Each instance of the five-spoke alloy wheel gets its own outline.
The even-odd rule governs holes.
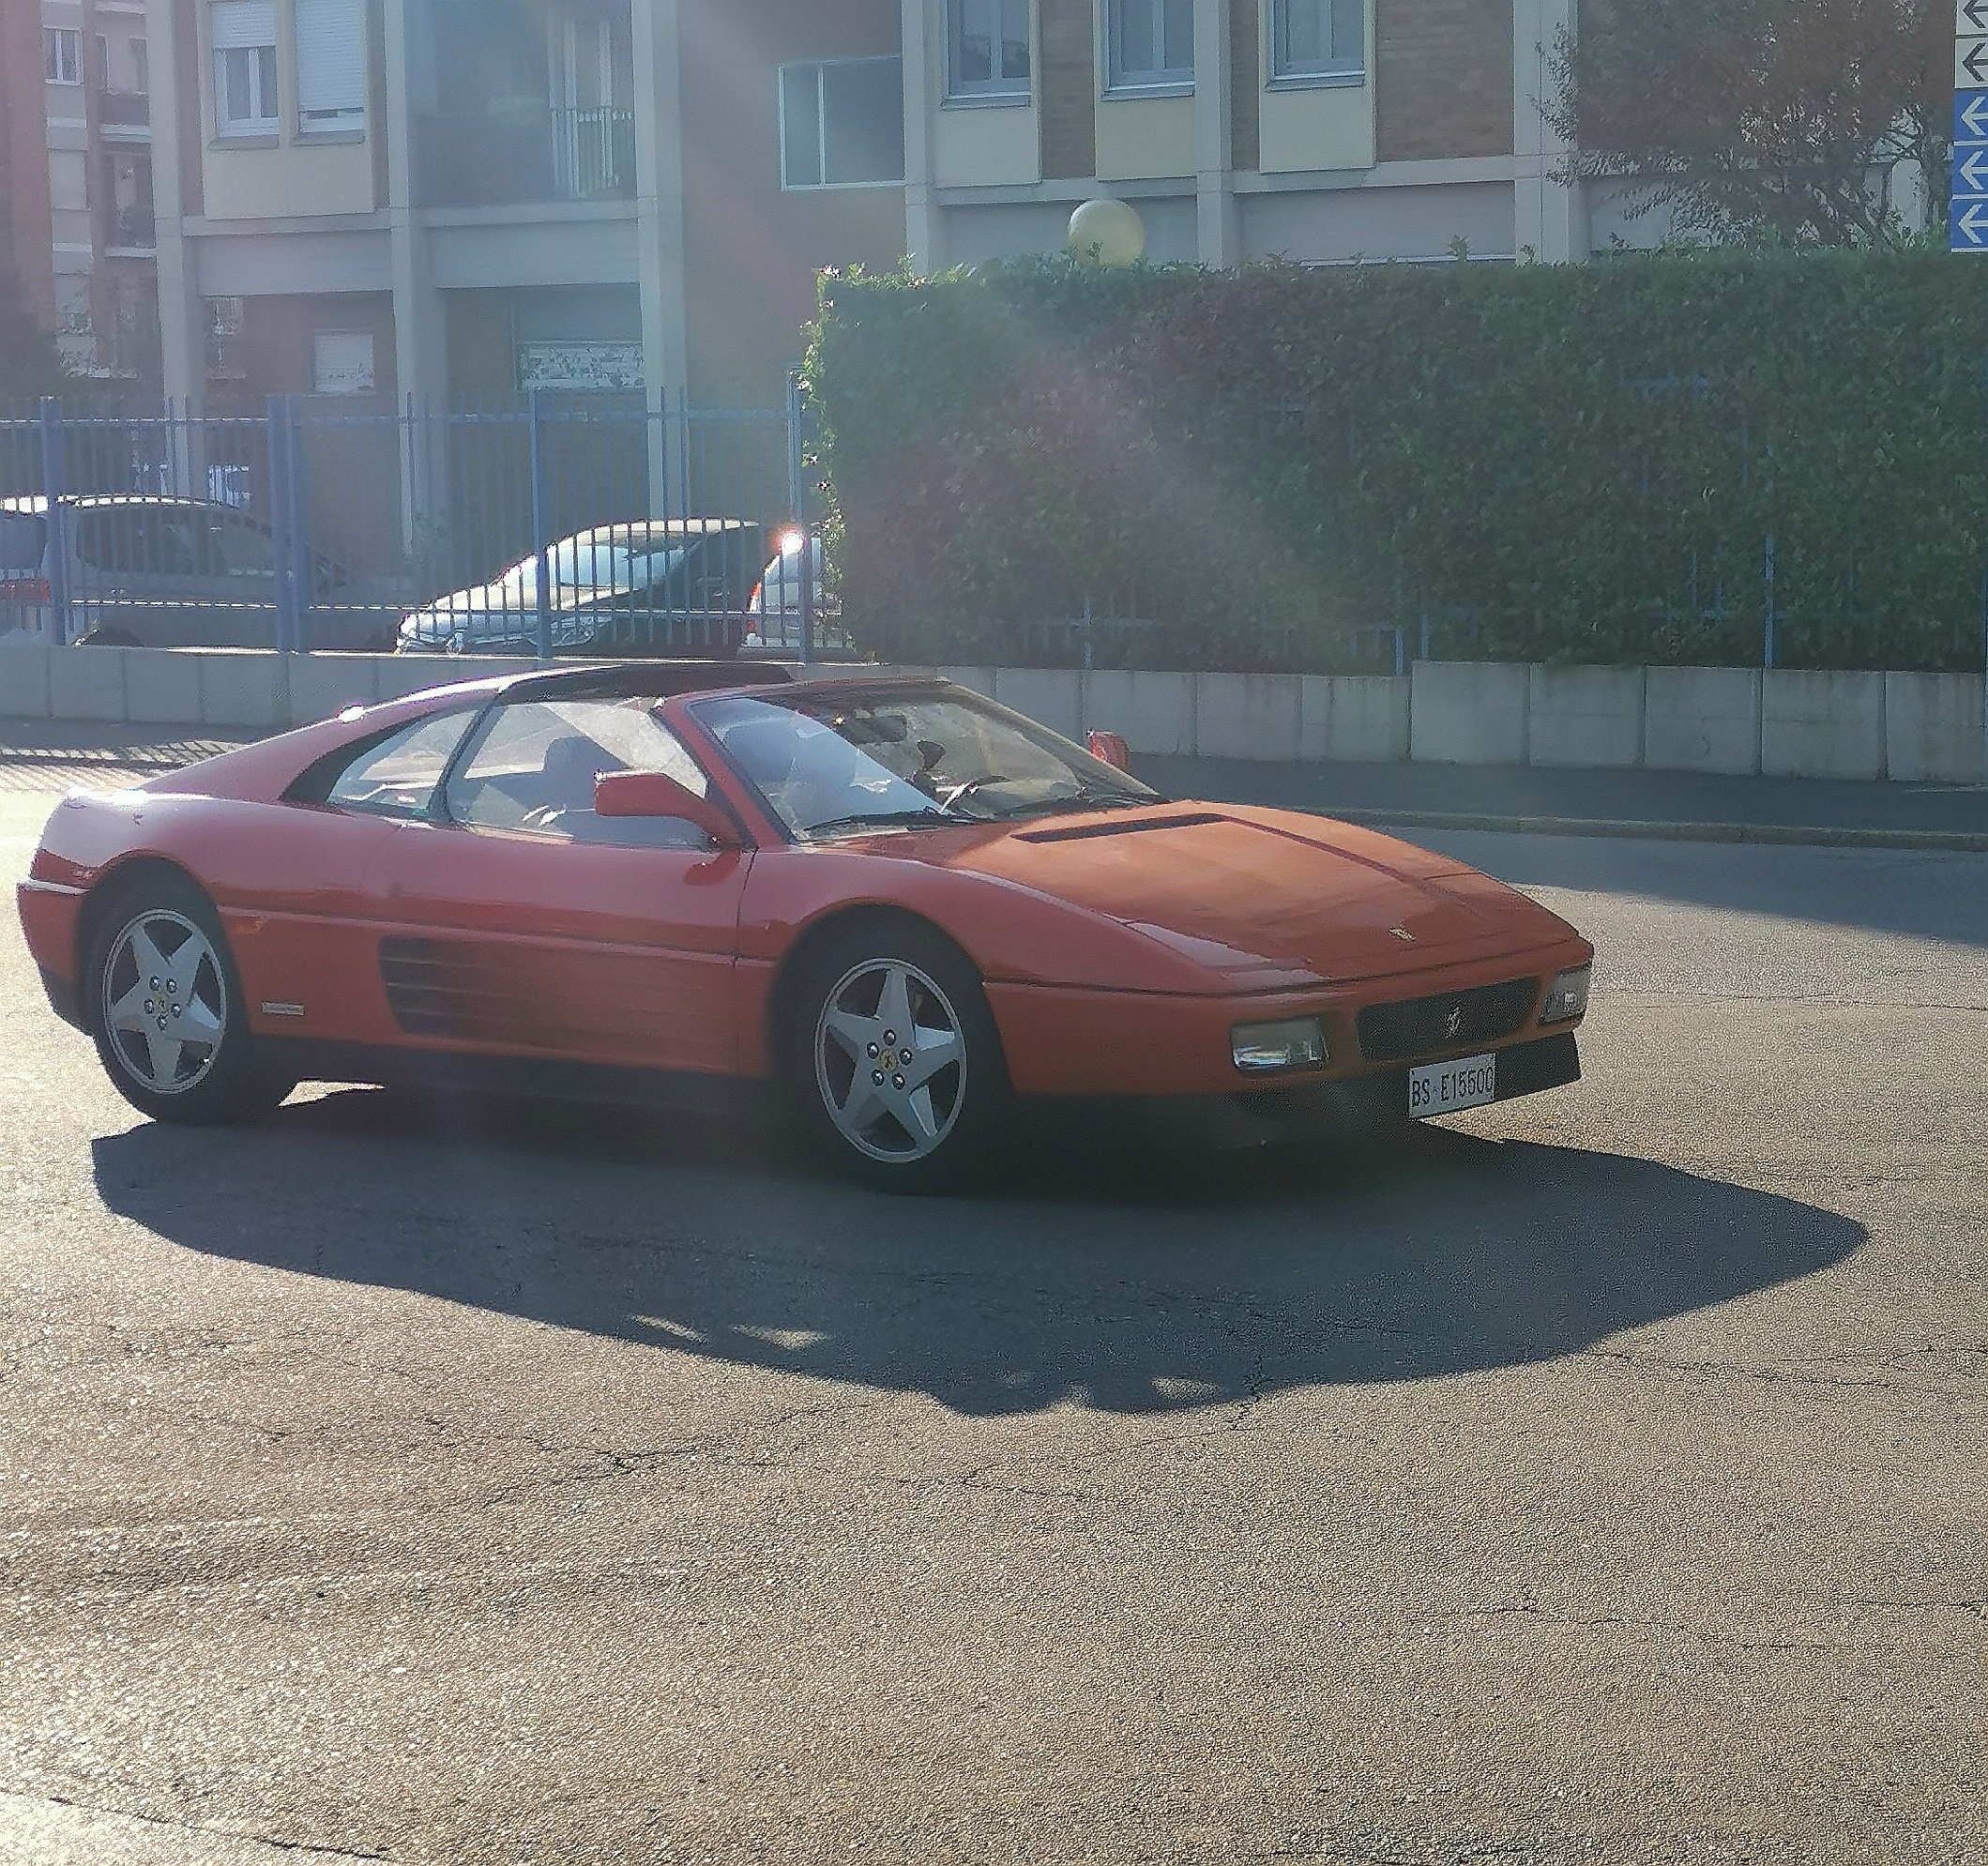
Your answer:
[[[135,1107],[157,1119],[188,1123],[215,1123],[253,1118],[278,1104],[294,1085],[257,1056],[242,1005],[240,985],[219,918],[204,892],[183,877],[156,873],[123,891],[100,917],[89,963],[92,1020],[100,1058],[114,1085]]]
[[[997,1033],[973,966],[943,936],[916,921],[888,919],[857,926],[819,955],[802,996],[804,1054],[796,1058],[809,1124],[835,1160],[873,1184],[908,1191],[951,1188],[991,1137],[1008,1100],[1008,1085]]]
[[[817,1023],[815,1040],[816,1083],[833,1122],[847,1142],[864,1155],[889,1164],[927,1158],[944,1145],[964,1104],[966,1057],[958,1015],[937,984],[914,965],[893,958],[866,961],[850,970],[830,992]]]
[[[230,1011],[229,994],[217,952],[201,929],[180,914],[164,908],[146,908],[126,924],[110,948],[100,977],[101,1019],[121,1067],[144,1089],[154,1095],[177,1096],[194,1089],[206,1078],[219,1055]]]

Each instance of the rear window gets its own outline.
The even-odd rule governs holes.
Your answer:
[[[30,514],[0,512],[0,577],[10,580],[39,575],[45,553],[45,521],[39,517]]]

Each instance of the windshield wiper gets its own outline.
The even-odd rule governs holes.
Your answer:
[[[800,833],[811,839],[842,831],[876,827],[902,827],[935,824],[958,825],[963,819],[949,817],[942,811],[930,806],[916,812],[885,812],[854,813],[806,827]]]
[[[1085,789],[1072,794],[1045,798],[1019,805],[990,819],[995,821],[1009,821],[1038,815],[1151,806],[1167,801],[1159,796],[1143,796],[1121,792],[1107,792]]]

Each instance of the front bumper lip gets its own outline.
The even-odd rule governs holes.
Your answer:
[[[1395,1127],[1407,1117],[1409,1073],[1416,1064],[1335,1081],[1268,1087],[1230,1097],[1235,1112],[1260,1130],[1262,1142],[1305,1133],[1352,1137]],[[1555,1088],[1572,1085],[1583,1078],[1577,1038],[1570,1029],[1490,1049],[1496,1059],[1496,1103]]]

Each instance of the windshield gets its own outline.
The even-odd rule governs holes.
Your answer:
[[[612,542],[594,539],[567,539],[546,553],[554,592],[575,590],[602,593],[627,592],[650,587],[662,581],[682,561],[686,554],[684,545],[650,545],[637,541]],[[497,583],[502,599],[525,603],[536,601],[538,579],[536,554],[512,567]]]
[[[847,834],[1018,820],[1024,817],[1158,801],[1156,793],[1038,725],[965,691],[941,687],[778,701],[732,696],[700,703],[691,709],[789,831],[804,841]]]

